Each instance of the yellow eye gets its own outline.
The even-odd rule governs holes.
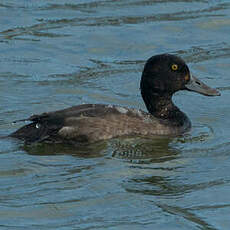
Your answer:
[[[178,65],[176,64],[172,64],[171,69],[174,71],[178,70]]]

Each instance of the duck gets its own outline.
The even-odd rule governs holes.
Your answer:
[[[146,107],[147,111],[133,108],[123,107],[119,105],[103,104],[83,104],[52,112],[46,112],[39,115],[33,115],[26,119],[21,120],[30,122],[8,136],[22,140],[25,144],[42,143],[86,144],[92,143],[122,136],[141,136],[145,137],[166,136],[176,136],[181,135],[187,132],[191,129],[191,122],[185,113],[180,110],[174,103],[172,99],[173,94],[181,90],[193,91],[206,96],[220,96],[220,92],[216,89],[210,87],[201,81],[192,74],[184,60],[180,57],[172,54],[165,53],[152,56],[145,63],[140,82],[140,90],[142,98]]]

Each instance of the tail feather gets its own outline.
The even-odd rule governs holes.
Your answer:
[[[27,143],[30,143],[39,141],[42,137],[46,135],[47,131],[47,130],[44,126],[40,126],[39,128],[39,124],[35,123],[31,123],[31,124],[26,125],[22,127],[8,136],[16,138],[23,140]]]

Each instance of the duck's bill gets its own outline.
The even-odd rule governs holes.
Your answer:
[[[187,90],[196,92],[202,94],[206,96],[219,96],[221,95],[219,91],[215,89],[208,86],[204,83],[195,77],[191,74],[190,76],[190,80],[185,86]]]

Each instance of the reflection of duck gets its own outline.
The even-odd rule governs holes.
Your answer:
[[[168,161],[176,158],[178,153],[181,151],[171,145],[172,141],[172,138],[164,137],[157,137],[150,139],[151,138],[135,137],[126,137],[124,138],[116,138],[110,141],[108,145],[110,147],[113,157],[121,159],[135,163],[140,164],[156,163]]]
[[[24,140],[26,143],[41,142],[64,143],[85,143],[98,141],[125,135],[139,135],[143,136],[164,135],[176,135],[184,133],[190,129],[191,124],[187,116],[176,107],[172,101],[172,96],[176,91],[183,90],[188,90],[197,92],[209,96],[216,96],[221,94],[218,91],[209,87],[200,81],[191,74],[188,67],[182,59],[176,56],[168,54],[152,56],[145,65],[142,75],[140,86],[142,96],[149,113],[142,111],[113,105],[93,104],[86,104],[76,106],[62,110],[31,116],[28,120],[33,123],[24,126],[9,136]]]

